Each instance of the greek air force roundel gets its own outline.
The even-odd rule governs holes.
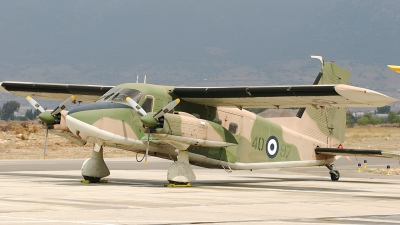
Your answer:
[[[275,158],[278,153],[279,149],[279,144],[278,139],[274,136],[270,136],[267,141],[266,144],[266,152],[269,158]]]

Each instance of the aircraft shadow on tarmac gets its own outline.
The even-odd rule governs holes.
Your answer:
[[[349,189],[342,187],[338,188],[322,187],[316,187],[315,182],[331,182],[333,181],[323,178],[314,177],[300,178],[281,178],[257,176],[241,176],[236,180],[199,180],[192,184],[192,188],[230,188],[239,188],[267,190],[280,190],[303,191],[328,192],[342,192],[353,193],[359,192],[361,191],[353,188]],[[49,183],[57,185],[67,185],[71,186],[86,185],[79,182],[83,178],[78,175],[61,175],[51,174],[29,173],[21,173],[7,172],[5,173],[0,173],[2,175],[7,175],[21,177],[52,178],[56,180],[42,180],[41,183]],[[159,180],[139,179],[110,178],[108,183],[90,184],[88,185],[102,185],[142,187],[162,187],[167,181],[164,182]],[[359,180],[355,181],[343,180],[338,183],[351,183],[363,185],[372,184],[399,185],[395,183],[371,180],[363,181]],[[285,182],[310,182],[310,185],[305,186],[289,184],[291,185],[284,185]]]

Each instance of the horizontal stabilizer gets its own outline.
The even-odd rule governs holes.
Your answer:
[[[383,150],[377,150],[357,149],[351,149],[331,148],[316,148],[315,151],[318,154],[334,155],[347,156],[368,156],[375,157],[396,158],[400,158],[400,152],[391,151]]]

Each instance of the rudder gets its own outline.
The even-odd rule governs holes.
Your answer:
[[[326,141],[329,146],[332,144],[336,145],[336,142],[343,143],[344,139],[346,122],[346,108],[319,108],[311,106],[303,109],[300,109],[297,115],[300,118],[304,119],[307,124],[305,124],[307,127],[308,135],[316,139],[324,142]],[[321,56],[322,68],[313,84],[316,85],[339,84],[349,84],[350,76],[350,72],[347,70],[337,65],[332,62],[327,63],[323,61]],[[308,116],[303,115],[305,112]],[[310,120],[305,118],[312,118]]]

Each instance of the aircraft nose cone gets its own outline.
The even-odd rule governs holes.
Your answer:
[[[71,132],[76,135],[80,135],[82,139],[86,140],[90,137],[96,138],[100,138],[100,133],[106,131],[110,131],[114,132],[113,128],[115,123],[118,123],[118,121],[124,121],[131,120],[134,116],[129,109],[131,109],[131,107],[127,105],[119,103],[114,102],[96,102],[91,104],[79,106],[69,111],[66,117],[66,123]]]

